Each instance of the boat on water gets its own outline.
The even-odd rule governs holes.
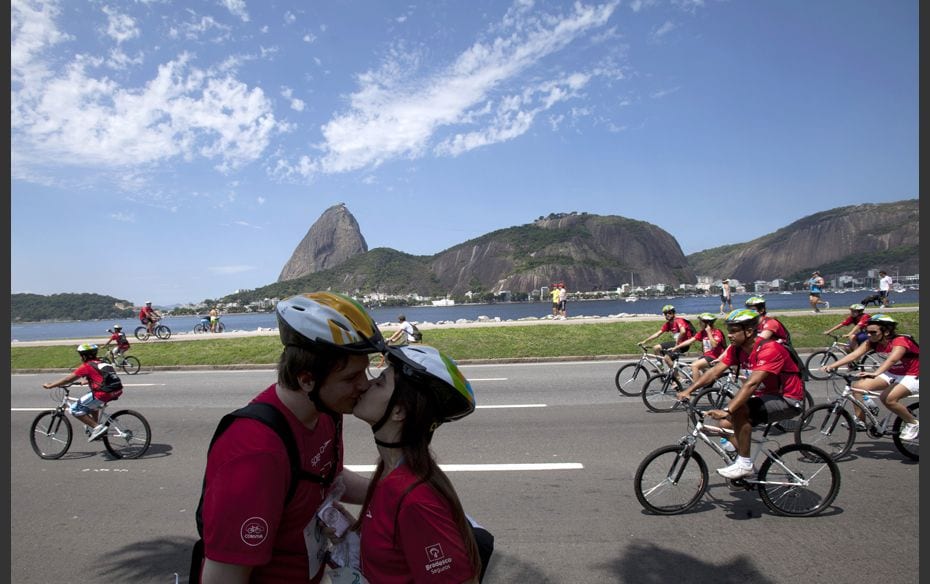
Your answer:
[[[451,299],[446,298],[446,299],[435,300],[431,301],[433,306],[455,306],[455,301]]]
[[[636,302],[638,299],[638,297],[634,295],[630,295],[632,296],[627,296],[625,299],[626,302]]]

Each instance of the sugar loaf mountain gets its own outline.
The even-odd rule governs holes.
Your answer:
[[[634,277],[636,284],[669,283],[695,283],[698,275],[729,276],[746,282],[784,278],[790,281],[804,279],[815,268],[829,274],[853,274],[880,267],[892,272],[919,273],[919,216],[918,199],[889,203],[848,206],[813,214],[753,241],[714,248],[685,256],[675,238],[665,230],[646,222],[615,215],[605,216],[577,212],[552,214],[524,225],[497,230],[429,256],[416,256],[388,248],[369,249],[356,220],[343,203],[330,207],[312,225],[282,269],[277,283],[227,296],[221,300],[244,302],[322,289],[361,294],[377,292],[385,294],[415,293],[425,296],[459,296],[468,291],[528,293],[554,281],[565,281],[573,291],[612,290]]]

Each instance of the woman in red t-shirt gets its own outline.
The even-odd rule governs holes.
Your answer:
[[[885,406],[905,422],[901,430],[901,438],[910,441],[919,437],[919,420],[899,400],[909,395],[919,395],[919,346],[909,336],[896,333],[897,321],[885,314],[876,314],[870,318],[865,328],[869,338],[854,351],[836,362],[821,367],[825,371],[832,371],[843,365],[857,360],[871,350],[886,357],[881,366],[871,372],[860,372],[861,379],[852,385],[853,389],[858,389],[881,392],[880,399]],[[858,407],[854,406],[857,417],[861,420],[864,415]]]
[[[481,559],[472,529],[450,480],[433,459],[429,447],[433,433],[440,424],[466,416],[475,409],[474,392],[453,361],[432,347],[419,345],[389,348],[387,355],[390,365],[371,385],[353,410],[355,416],[371,424],[380,457],[355,529],[360,529],[362,575],[372,584],[428,583],[478,583],[481,575]]]

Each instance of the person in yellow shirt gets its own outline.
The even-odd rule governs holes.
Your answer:
[[[552,302],[552,314],[554,318],[559,316],[560,294],[559,284],[552,284],[550,290],[550,294]]]

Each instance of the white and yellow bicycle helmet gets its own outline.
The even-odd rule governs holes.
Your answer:
[[[431,346],[419,345],[415,346],[388,347],[387,357],[400,371],[402,375],[410,377],[421,386],[429,389],[437,399],[439,406],[437,421],[441,423],[457,420],[471,414],[475,409],[476,402],[474,392],[470,384],[459,369],[455,361]]]
[[[329,292],[316,292],[294,296],[279,302],[276,307],[276,314],[279,327],[279,335],[284,345],[311,347],[320,344],[339,348],[349,352],[363,354],[384,351],[386,346],[382,334],[366,310],[359,302],[345,295]]]

